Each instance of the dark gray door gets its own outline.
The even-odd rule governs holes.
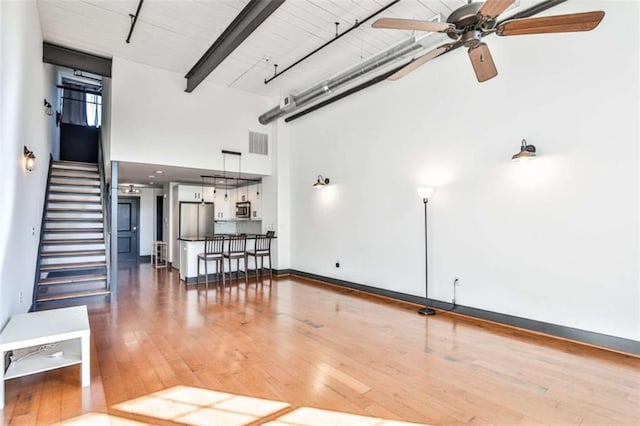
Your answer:
[[[119,261],[133,261],[137,260],[139,251],[139,199],[136,197],[119,197],[118,202],[118,226],[117,239],[118,257]]]

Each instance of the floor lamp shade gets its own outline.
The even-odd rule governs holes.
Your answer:
[[[432,187],[421,187],[417,189],[418,194],[423,200],[431,198],[434,192],[434,188]]]

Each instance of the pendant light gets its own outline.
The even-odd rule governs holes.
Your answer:
[[[204,176],[201,176],[201,203],[199,203],[203,206],[205,205],[204,192]]]
[[[225,184],[225,191],[224,200],[227,201],[228,199],[228,188],[226,174],[226,156],[223,150],[223,173]]]
[[[239,190],[239,186],[241,182],[241,161],[242,157],[240,156],[238,160],[239,161],[239,165],[238,178],[236,189],[236,202],[238,202]]]

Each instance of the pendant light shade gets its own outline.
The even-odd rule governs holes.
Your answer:
[[[512,161],[523,161],[537,158],[536,157],[536,149],[534,145],[528,145],[523,138],[521,147],[520,152],[512,156]]]

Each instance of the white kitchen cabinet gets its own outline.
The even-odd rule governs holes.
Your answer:
[[[205,202],[214,202],[213,188],[209,187],[204,187],[192,185],[179,185],[178,191],[178,195],[179,201],[192,202],[197,202],[201,201],[204,195]]]
[[[235,218],[235,200],[236,190],[227,190],[228,198],[226,201],[225,199],[225,190],[222,188],[218,188],[213,200],[215,207],[215,220],[230,220]]]

